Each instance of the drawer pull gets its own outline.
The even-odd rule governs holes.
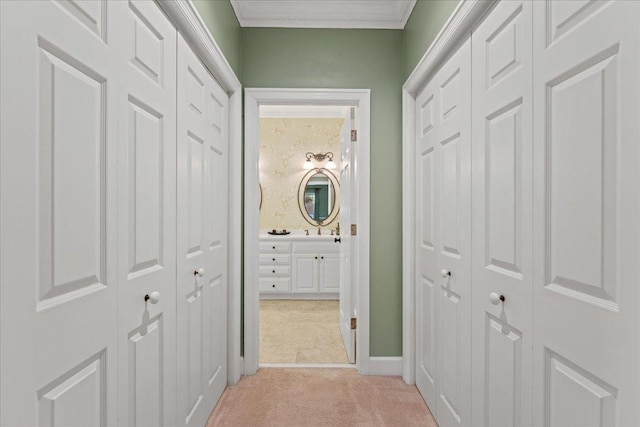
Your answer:
[[[275,270],[271,270],[273,271],[271,272],[275,274],[277,272]]]
[[[272,287],[274,288],[277,286],[274,284],[272,284]]]
[[[275,250],[277,248],[275,246],[271,246],[273,247],[271,248]]]
[[[275,258],[271,258],[273,259],[271,260],[275,262],[277,260]]]

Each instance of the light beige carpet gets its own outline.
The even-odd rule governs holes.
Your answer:
[[[260,345],[259,362],[265,364],[349,364],[339,328],[339,301],[271,300],[262,300],[260,304]]]
[[[352,369],[262,368],[255,375],[242,377],[238,384],[227,388],[205,427],[221,426],[238,427],[281,426],[419,426],[438,427],[415,386],[406,385],[400,377],[360,376]]]

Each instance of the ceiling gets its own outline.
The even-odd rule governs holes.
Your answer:
[[[230,0],[241,27],[269,27],[306,28],[403,29],[415,5],[416,0]]]

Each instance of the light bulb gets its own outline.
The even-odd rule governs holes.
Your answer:
[[[305,161],[303,167],[305,170],[309,170],[313,168],[312,162],[311,163],[310,159],[309,159]]]
[[[333,160],[329,160],[326,166],[327,166],[328,169],[336,169],[337,166],[336,165],[334,161]]]

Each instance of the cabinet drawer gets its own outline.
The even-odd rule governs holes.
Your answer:
[[[339,244],[332,242],[308,242],[300,243],[296,242],[293,247],[293,253],[339,253]]]
[[[289,292],[290,288],[290,278],[259,278],[259,288],[260,292]]]
[[[291,271],[290,266],[279,266],[273,265],[275,266],[260,266],[260,278],[269,277],[288,277],[291,275]]]
[[[289,253],[291,249],[291,242],[260,242],[260,253]]]
[[[291,256],[288,254],[279,254],[275,253],[271,254],[260,254],[260,265],[273,265],[282,264],[289,265],[291,262]]]

